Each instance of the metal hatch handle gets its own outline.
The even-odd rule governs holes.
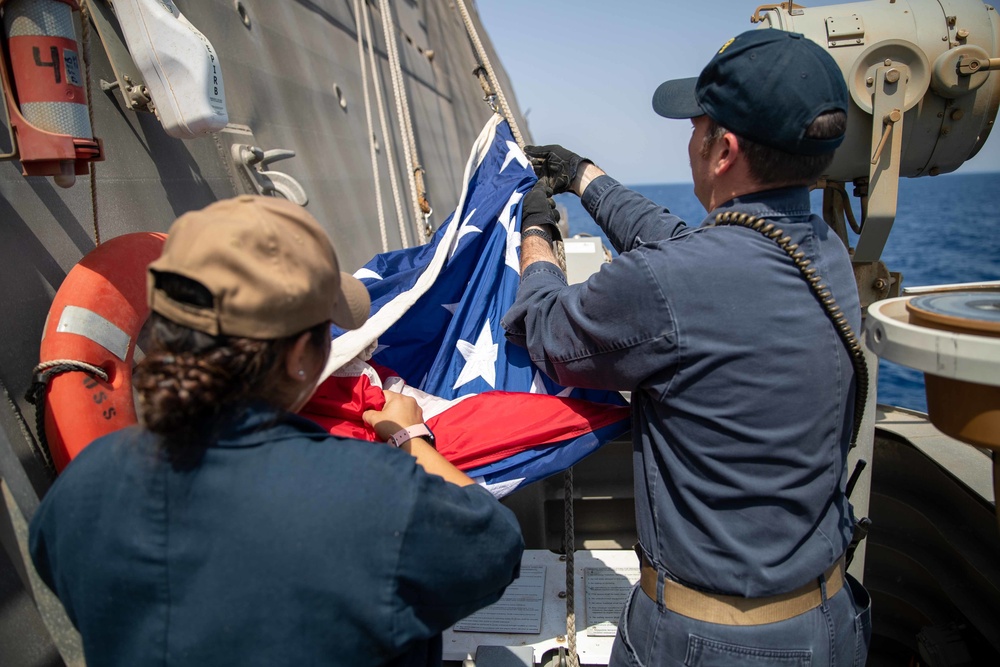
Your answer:
[[[995,58],[983,59],[972,57],[967,58],[959,57],[958,72],[961,75],[971,75],[980,71],[995,70],[1000,69],[1000,58]]]
[[[249,179],[259,195],[278,195],[304,207],[308,202],[308,196],[302,185],[292,176],[286,173],[266,169],[270,163],[296,156],[295,151],[284,149],[265,150],[253,145],[236,143],[231,146],[233,160]]]

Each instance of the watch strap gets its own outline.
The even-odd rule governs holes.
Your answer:
[[[435,439],[433,433],[426,424],[420,423],[405,428],[399,431],[388,438],[387,442],[397,448],[413,438],[420,437],[426,439],[433,447],[435,444]]]
[[[532,226],[521,233],[521,238],[522,240],[529,237],[536,236],[544,239],[547,243],[551,244],[553,241],[553,237],[549,232],[542,228],[537,226]]]

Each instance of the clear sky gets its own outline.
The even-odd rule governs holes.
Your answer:
[[[691,182],[686,151],[690,122],[660,118],[651,109],[652,92],[663,80],[694,76],[728,38],[753,27],[748,18],[763,0],[706,0],[698,3],[668,0],[476,0],[478,11],[513,85],[518,104],[527,115],[530,131],[537,144],[557,143],[590,158],[622,182],[634,184]],[[959,171],[1000,171],[1000,132],[994,131],[981,152]],[[837,4],[836,0],[798,0],[808,7]]]

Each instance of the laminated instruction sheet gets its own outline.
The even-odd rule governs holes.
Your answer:
[[[545,565],[521,565],[520,576],[511,583],[499,601],[471,615],[453,626],[453,630],[457,632],[510,633],[517,634],[538,634],[541,630],[545,577]]]

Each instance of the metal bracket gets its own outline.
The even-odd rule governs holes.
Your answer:
[[[149,95],[145,82],[126,45],[117,20],[109,4],[104,0],[86,0],[92,19],[116,77],[115,82],[100,81],[101,89],[106,92],[117,88],[121,91],[123,102],[129,110],[155,113],[155,108]]]
[[[874,151],[869,176],[869,195],[867,212],[853,259],[856,263],[873,262],[878,260],[885,245],[896,214],[901,150],[903,130],[903,110],[909,77],[907,67],[888,60],[874,70],[873,121],[871,144]]]
[[[0,149],[0,162],[18,158],[17,139],[10,113],[10,109],[16,105],[11,97],[12,90],[7,77],[7,65],[4,53],[5,47],[0,42],[0,106],[7,135],[7,139]],[[9,147],[9,151],[5,150]]]
[[[803,9],[805,9],[805,5],[798,5],[792,2],[784,2],[776,4],[767,4],[758,6],[750,20],[753,25],[765,21],[763,13],[780,9],[788,12],[790,16],[800,16],[804,14]]]
[[[890,272],[885,264],[879,260],[875,262],[863,263],[856,262],[852,263],[862,309],[865,309],[874,302],[899,295],[902,276],[897,272]]]
[[[472,73],[477,76],[484,94],[483,101],[492,109],[494,113],[500,113],[498,102],[498,97],[494,91],[488,79],[486,69],[480,64]]]
[[[859,46],[864,44],[865,30],[863,18],[858,13],[849,16],[827,17],[826,21],[827,39],[828,48],[847,46]]]
[[[236,164],[250,180],[257,192],[262,195],[278,195],[304,207],[309,201],[305,190],[295,178],[286,173],[265,169],[270,163],[296,156],[295,151],[284,149],[265,150],[259,147],[247,144],[232,144],[231,155]]]

